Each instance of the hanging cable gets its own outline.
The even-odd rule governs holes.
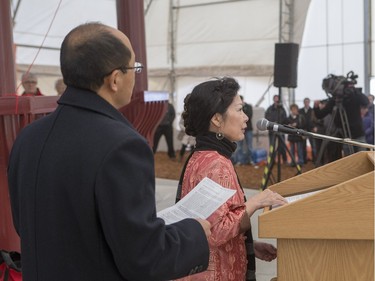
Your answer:
[[[153,2],[153,0],[150,0],[148,3],[144,13],[145,15],[146,16],[149,10],[151,5]]]

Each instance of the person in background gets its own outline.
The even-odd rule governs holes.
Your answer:
[[[300,128],[305,130],[309,132],[313,132],[314,130],[314,123],[315,117],[314,112],[310,105],[310,100],[307,96],[303,101],[304,105],[300,110],[299,108],[299,114],[304,117],[305,121],[305,126]],[[309,137],[304,139],[303,138],[302,147],[303,153],[304,163],[307,163],[308,159],[307,152],[307,138],[310,144],[312,157],[311,161],[315,163],[316,153],[316,143],[314,138],[313,137]]]
[[[66,88],[66,86],[63,80],[64,79],[57,79],[55,83],[55,89],[57,93],[58,96],[61,96],[64,92]]]
[[[315,141],[317,154],[315,155],[317,156],[315,160],[315,166],[321,166],[329,162],[330,162],[330,160],[327,149],[321,150],[323,140],[319,138],[316,138]],[[332,115],[328,113],[328,115],[321,119],[315,118],[313,130],[313,132],[318,134],[325,135],[329,124],[330,124]],[[321,100],[318,105],[321,111],[326,105],[327,103],[327,100]],[[333,142],[329,142],[327,146],[327,148],[331,144],[335,145],[335,143]],[[318,157],[320,153],[321,155],[322,156]]]
[[[203,179],[207,177],[224,187],[236,190],[235,194],[212,214],[208,219],[212,226],[209,242],[210,248],[210,262],[207,271],[181,279],[182,280],[215,280],[219,281],[236,280],[255,280],[255,257],[268,261],[275,259],[277,254],[276,249],[270,244],[262,242],[254,242],[252,238],[250,219],[255,211],[266,206],[277,204],[285,205],[286,200],[278,194],[267,189],[246,200],[244,193],[230,158],[236,147],[236,142],[243,139],[248,118],[243,111],[243,102],[238,94],[239,86],[238,82],[230,77],[225,77],[204,82],[196,86],[191,93],[187,95],[184,101],[184,110],[182,114],[186,133],[196,137],[196,145],[186,162],[181,177],[181,192],[177,192],[176,201],[185,196]]]
[[[297,150],[297,154],[298,158],[297,164],[301,166],[306,162],[304,162],[303,147],[303,143],[304,139],[302,137],[295,134],[289,134],[287,138],[290,144],[290,151],[292,156],[295,157],[295,153]],[[299,109],[297,105],[298,104],[291,104],[290,107],[290,114],[286,121],[289,126],[296,128],[304,128],[305,126],[305,119],[303,115],[299,114]],[[290,163],[291,167],[292,166],[296,165],[294,163]]]
[[[285,124],[285,123],[287,116],[286,110],[284,109],[283,105],[279,103],[279,96],[274,94],[273,99],[273,104],[267,108],[266,112],[265,113],[265,117],[268,121],[275,122],[281,124]],[[270,130],[268,131],[269,135],[269,143],[270,145],[274,143],[277,136],[280,137],[281,143],[278,144],[278,151],[282,157],[283,162],[287,164],[287,159],[285,142],[285,138],[284,134],[276,133]]]
[[[38,81],[37,77],[34,73],[28,72],[27,72],[23,74],[21,78],[21,82],[24,89],[24,91],[22,94],[22,96],[43,96],[43,95],[40,90],[37,86]]]
[[[233,156],[234,162],[238,165],[253,164],[252,156],[253,146],[252,147],[253,139],[253,129],[252,122],[253,110],[251,105],[245,102],[243,97],[241,94],[240,97],[243,102],[243,111],[247,116],[248,117],[247,126],[245,130],[245,137],[244,139],[237,142],[237,148]]]
[[[325,148],[323,146],[325,140],[317,138],[316,140],[317,148],[317,156],[315,166],[318,167],[323,165],[334,161],[342,157],[342,147],[339,143],[331,141],[327,141]],[[317,119],[316,125],[317,129],[317,133],[329,136],[333,132],[337,130],[335,123],[332,120],[333,117],[331,113],[329,113],[321,119]],[[320,110],[324,110],[328,103],[328,99],[320,101],[318,106]],[[320,159],[319,157],[320,154]]]
[[[10,156],[8,170],[8,182],[14,226],[21,239],[22,271],[24,280],[80,281],[169,280],[203,271],[207,268],[209,257],[208,241],[211,225],[206,219],[187,219],[168,225],[156,214],[154,158],[146,138],[142,137],[118,109],[130,104],[136,75],[144,68],[136,59],[131,43],[125,34],[114,28],[98,23],[86,23],[71,30],[62,42],[60,57],[61,69],[67,88],[59,100],[55,111],[25,127],[15,140]]]
[[[167,111],[165,115],[155,131],[153,145],[153,152],[156,153],[161,136],[163,135],[165,136],[166,144],[167,142],[168,155],[170,159],[175,159],[176,157],[174,148],[173,133],[173,122],[176,116],[174,106],[170,103],[169,102]]]
[[[374,144],[374,116],[370,113],[369,108],[370,107],[362,107],[361,109],[361,113],[363,122],[363,126],[365,134],[366,143],[370,144]]]
[[[372,116],[375,116],[374,113],[374,95],[370,94],[367,97],[369,102],[368,106],[368,110],[371,115],[372,113]]]
[[[321,119],[330,114],[334,115],[334,126],[332,128],[328,128],[326,133],[327,135],[342,138],[346,138],[350,137],[352,140],[360,142],[365,142],[365,136],[361,114],[361,107],[367,107],[369,103],[367,96],[362,93],[360,88],[349,88],[348,86],[347,91],[342,95],[337,94],[329,98],[324,108],[320,109],[318,100],[314,102],[314,112],[316,117]],[[343,155],[347,156],[351,153],[349,145],[347,144],[336,143],[337,151],[336,155],[332,159],[333,161],[342,158]],[[353,146],[353,152],[356,152],[366,150],[365,148],[358,146]],[[341,115],[338,107],[340,104],[343,110]],[[347,118],[347,124],[341,120],[345,120],[345,114]]]

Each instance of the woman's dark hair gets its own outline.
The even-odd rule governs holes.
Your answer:
[[[65,38],[61,46],[60,63],[65,85],[96,91],[102,86],[105,76],[109,74],[113,70],[122,66],[128,66],[131,56],[131,51],[117,37],[113,35],[108,27],[99,23],[88,23],[79,26],[72,30]]]
[[[185,132],[189,135],[193,136],[202,135],[208,132],[211,118],[217,113],[224,115],[237,94],[240,87],[238,83],[234,78],[228,77],[221,78],[215,78],[217,79],[204,82],[196,86],[191,93],[186,96],[184,100],[184,110],[181,117],[184,119]]]
[[[294,104],[291,104],[289,108],[290,108],[291,111],[293,109],[291,108],[296,108],[298,111],[299,108],[297,104],[293,103]]]

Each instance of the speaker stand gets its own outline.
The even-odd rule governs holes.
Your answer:
[[[297,171],[296,175],[302,174],[302,170],[300,165],[296,163],[294,155],[292,155],[290,151],[286,145],[284,138],[279,133],[275,133],[272,138],[271,143],[269,147],[269,155],[267,159],[267,166],[266,166],[261,184],[261,190],[265,190],[270,180],[272,183],[281,182],[281,153],[280,151],[283,147],[290,157],[292,166],[296,166],[295,167]],[[272,174],[272,170],[275,163],[277,157],[277,180],[275,180]]]

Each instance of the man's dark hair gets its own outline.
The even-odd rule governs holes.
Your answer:
[[[193,89],[192,93],[187,95],[184,101],[184,112],[181,114],[184,120],[185,132],[189,135],[193,136],[202,135],[208,132],[211,118],[217,113],[224,115],[237,94],[240,87],[236,80],[230,77],[225,77],[220,79],[204,82],[198,85]]]
[[[105,76],[109,74],[113,70],[122,66],[128,66],[131,56],[131,51],[117,37],[113,35],[108,27],[100,23],[86,23],[75,28],[66,36],[61,46],[60,61],[64,82],[68,86],[72,86],[93,91],[97,91],[102,86]]]

